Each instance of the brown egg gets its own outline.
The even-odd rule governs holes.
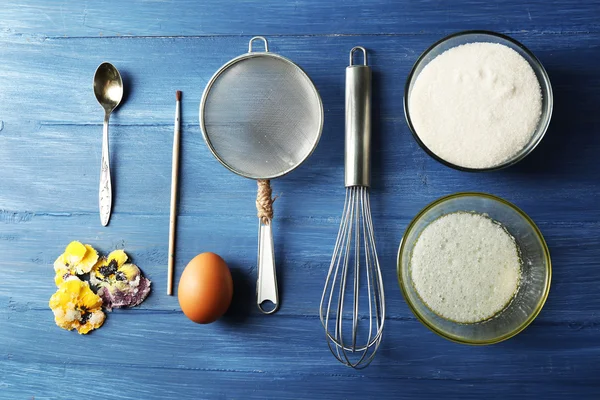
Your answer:
[[[214,322],[226,312],[231,303],[233,292],[233,283],[230,271],[224,260],[216,254],[208,252],[197,255],[188,263],[180,279],[178,289],[178,298],[181,309],[188,318],[197,323],[205,324]]]

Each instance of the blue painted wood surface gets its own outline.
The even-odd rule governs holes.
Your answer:
[[[600,363],[600,187],[598,176],[600,85],[600,1],[485,1],[319,1],[152,1],[6,0],[0,11],[0,399],[31,399],[270,398],[487,398],[491,397],[598,398]],[[548,241],[554,264],[553,282],[546,308],[529,328],[511,340],[489,347],[469,347],[445,341],[423,327],[406,307],[395,279],[395,257],[401,236],[411,218],[429,202],[445,194],[467,190],[487,191],[512,201],[534,218]],[[402,111],[403,87],[409,69],[422,51],[447,33],[472,28],[504,31],[525,44],[540,58],[549,73],[555,93],[555,111],[550,129],[540,147],[519,165],[495,174],[468,174],[448,169],[429,158],[411,138]],[[326,115],[322,140],[313,156],[297,170],[272,184],[277,194],[275,236],[282,307],[275,316],[260,316],[254,305],[256,241],[255,182],[232,175],[214,160],[203,142],[198,125],[198,104],[207,79],[226,61],[246,51],[248,38],[257,34],[268,35],[272,50],[296,61],[312,77],[322,96]],[[374,71],[373,217],[385,282],[388,313],[381,351],[370,368],[358,372],[339,365],[328,352],[318,317],[320,294],[337,232],[343,199],[343,168],[344,72],[350,47],[367,46]],[[46,303],[54,290],[52,262],[68,242],[78,238],[106,252],[123,246],[154,282],[154,292],[140,308],[110,313],[103,328],[86,337],[57,329]],[[174,90],[184,92],[179,234],[177,242],[177,277],[193,255],[207,250],[221,254],[231,266],[236,284],[233,308],[220,322],[207,326],[194,325],[180,312],[176,298],[165,295]],[[102,112],[93,95],[90,79],[101,61],[111,61],[122,71],[127,87],[126,99],[111,120],[110,136],[115,196],[113,217],[109,228],[100,227],[97,204]]]

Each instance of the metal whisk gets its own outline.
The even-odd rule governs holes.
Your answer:
[[[350,53],[350,63],[346,70],[346,116],[345,139],[345,175],[346,197],[341,223],[323,293],[320,306],[320,318],[326,332],[329,347],[333,355],[342,363],[353,368],[364,368],[372,361],[381,342],[385,316],[384,288],[375,243],[369,200],[370,172],[371,123],[370,119],[371,97],[371,70],[367,63],[367,51],[362,47],[354,47]],[[362,51],[364,56],[364,65],[353,65],[353,55],[358,50]]]

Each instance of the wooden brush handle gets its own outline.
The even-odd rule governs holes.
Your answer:
[[[176,219],[177,217],[177,198],[178,178],[179,160],[180,138],[180,102],[177,100],[176,107],[176,112],[174,136],[173,146],[172,167],[171,193],[170,208],[170,221],[169,238],[168,261],[168,271],[167,294],[172,296],[173,292],[174,260],[175,246]]]

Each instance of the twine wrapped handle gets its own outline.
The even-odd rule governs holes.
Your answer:
[[[276,199],[272,197],[272,190],[270,184],[270,180],[257,180],[258,189],[257,193],[256,204],[257,210],[257,214],[262,224],[269,225],[273,217],[273,204]]]

